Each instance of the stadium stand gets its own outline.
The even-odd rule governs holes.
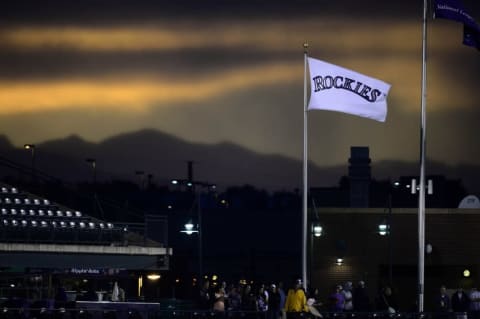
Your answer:
[[[1,214],[0,233],[0,241],[5,242],[53,243],[62,244],[77,243],[95,245],[123,245],[126,239],[126,231],[123,227],[117,226],[112,223],[96,219],[77,211],[52,202],[48,199],[42,198],[2,183],[0,187],[0,210]]]

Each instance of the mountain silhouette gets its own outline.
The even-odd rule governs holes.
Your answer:
[[[160,185],[167,185],[171,179],[187,178],[187,161],[194,161],[194,180],[215,183],[221,188],[248,184],[271,191],[280,190],[291,191],[302,186],[302,161],[277,154],[260,154],[234,144],[226,142],[215,144],[192,143],[153,129],[146,129],[136,132],[126,133],[109,138],[99,143],[91,143],[75,135],[38,144],[35,150],[35,168],[48,174],[67,181],[91,181],[93,177],[93,166],[85,160],[93,157],[96,161],[96,178],[100,181],[124,179],[138,181],[139,176],[134,173],[140,171],[154,176],[153,181]],[[449,166],[442,163],[427,161],[427,175],[443,175],[451,179],[461,179],[470,193],[478,193],[480,189],[480,172],[479,167],[472,165]],[[372,159],[372,177],[378,180],[387,178],[394,180],[401,176],[414,176],[419,174],[418,164],[398,161],[376,161]],[[309,187],[322,186],[337,186],[341,177],[348,174],[348,157],[343,165],[321,167],[309,162]],[[23,165],[27,168],[31,167],[31,155],[25,149],[13,147],[6,136],[0,136],[0,155],[4,158]],[[1,165],[0,172],[8,175],[8,169]]]
[[[13,146],[7,137],[0,135],[0,151],[11,149],[13,148]]]
[[[43,152],[58,156],[67,156],[77,163],[82,162],[84,168],[76,167],[77,176],[72,176],[73,172],[69,173],[68,179],[88,179],[92,174],[85,170],[85,158],[95,158],[97,166],[97,175],[99,179],[125,178],[133,179],[136,171],[142,171],[146,174],[153,174],[155,179],[159,183],[167,183],[172,179],[187,178],[187,161],[194,161],[194,179],[217,184],[221,187],[248,184],[267,189],[275,189],[292,190],[301,186],[302,170],[302,165],[300,161],[279,155],[268,155],[255,153],[247,149],[231,143],[205,144],[188,142],[167,134],[154,130],[147,129],[140,131],[118,135],[105,140],[97,144],[87,142],[75,136],[43,143],[38,146]],[[328,175],[329,181],[336,181],[347,169],[338,167],[344,172],[337,172],[330,170],[324,172],[318,168],[310,167],[312,174],[323,176]],[[66,173],[66,169],[56,170]]]

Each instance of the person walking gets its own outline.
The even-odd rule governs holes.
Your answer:
[[[451,299],[451,303],[452,311],[455,312],[456,316],[457,319],[466,319],[467,317],[467,311],[469,311],[470,303],[470,299],[466,293],[464,291],[462,287],[461,287],[452,295]]]
[[[364,313],[372,311],[372,307],[369,296],[367,292],[366,285],[364,281],[359,281],[353,293],[354,297],[353,302],[353,307],[355,312],[362,312]]]
[[[280,300],[280,304],[279,306],[282,313],[282,317],[283,319],[285,305],[286,301],[286,295],[283,286],[283,282],[279,282],[278,285],[277,289],[279,294]]]
[[[295,281],[295,282],[291,289],[288,291],[284,310],[286,313],[287,319],[296,319],[300,318],[302,314],[309,311],[308,309],[306,297],[305,292],[302,286],[302,281],[299,279]]]
[[[393,295],[391,287],[387,286],[385,286],[380,292],[376,300],[376,310],[386,312],[392,314],[398,312],[398,308],[396,300],[394,295]]]
[[[213,298],[211,298],[210,289],[210,284],[209,280],[205,280],[200,290],[199,289],[198,301],[198,305],[199,309],[204,310],[210,310],[213,304]]]
[[[440,288],[439,293],[436,298],[435,301],[435,312],[440,313],[444,313],[442,314],[449,312],[451,308],[451,304],[449,295],[447,293],[446,288],[443,284]]]
[[[461,287],[452,295],[451,300],[451,306],[453,311],[456,312],[467,312],[469,309],[470,303],[470,299],[464,291],[462,287]]]
[[[472,288],[469,296],[470,300],[470,311],[473,319],[480,319],[480,291],[476,288]]]
[[[329,311],[332,312],[343,312],[344,310],[345,302],[345,298],[343,293],[342,292],[343,288],[341,285],[337,285],[334,290],[332,294],[330,294],[329,299]]]
[[[268,306],[267,315],[267,319],[278,319],[280,315],[280,295],[278,291],[278,289],[275,284],[271,284],[270,286],[269,297],[267,302]]]
[[[347,281],[344,286],[342,292],[342,293],[344,297],[344,311],[348,312],[352,312],[354,310],[353,301],[352,282],[348,281]]]

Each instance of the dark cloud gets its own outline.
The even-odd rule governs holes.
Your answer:
[[[132,1],[128,0],[92,0],[74,1],[54,0],[44,1],[22,0],[3,3],[0,12],[0,20],[3,24],[14,23],[36,23],[49,24],[53,23],[68,24],[90,24],[102,25],[121,22],[128,22],[139,23],[164,19],[170,20],[195,19],[199,21],[206,19],[227,19],[236,18],[261,17],[265,19],[282,19],[286,20],[299,16],[326,16],[334,14],[340,16],[354,16],[360,19],[368,19],[373,16],[394,19],[409,17],[420,17],[422,10],[422,3],[415,0],[391,1],[366,0],[362,1],[350,0],[335,1],[317,0],[266,0],[262,1],[248,0],[208,0],[204,1],[188,0],[165,1],[147,0]],[[474,0],[464,0],[465,7],[469,10],[474,17],[478,17],[480,8],[478,1]]]
[[[155,128],[193,142],[213,143],[228,141],[262,153],[276,153],[295,158],[301,158],[303,106],[303,67],[302,44],[306,39],[311,42],[310,55],[383,79],[392,84],[387,122],[383,124],[332,112],[311,112],[309,116],[310,130],[310,159],[321,166],[344,164],[351,145],[368,145],[375,160],[393,159],[414,162],[418,160],[421,47],[421,3],[417,1],[324,1],[312,0],[290,1],[191,0],[169,1],[55,1],[18,1],[5,3],[0,11],[0,74],[1,94],[10,93],[25,81],[27,88],[35,89],[35,94],[19,90],[17,105],[1,99],[0,110],[13,109],[0,115],[0,127],[18,145],[77,134],[91,141],[98,141],[126,131]],[[432,21],[429,42],[428,157],[451,164],[480,162],[477,132],[479,115],[478,75],[480,71],[480,60],[476,51],[461,45],[461,25],[446,21]],[[105,49],[97,38],[91,47],[72,37],[21,47],[22,42],[8,42],[5,32],[19,28],[43,31],[50,27],[61,36],[67,25],[76,27],[92,36],[104,31],[99,40],[108,40],[111,30],[141,28],[123,48],[122,38]],[[172,44],[145,41],[143,47],[136,48],[136,37],[149,30],[169,32],[167,39],[183,38]],[[32,94],[34,102],[47,100],[47,107],[33,107],[22,113],[17,111],[27,100],[24,93]],[[474,17],[478,17],[480,1],[470,0],[464,3]],[[96,87],[90,99],[83,99],[90,91],[77,89],[85,84]],[[130,88],[127,83],[137,76],[145,81]],[[208,92],[203,96],[184,97],[195,90]],[[63,85],[72,90],[62,95]],[[274,74],[263,78],[262,71]],[[279,71],[272,66],[285,67]],[[147,85],[150,91],[141,92]],[[31,40],[38,40],[35,33]]]
[[[199,48],[161,51],[151,50],[136,52],[81,52],[69,50],[35,50],[31,51],[13,50],[4,50],[0,52],[0,59],[3,63],[0,67],[0,79],[16,80],[29,79],[37,80],[86,77],[99,77],[113,75],[125,76],[128,80],[128,74],[139,74],[157,76],[168,74],[171,78],[186,76],[198,77],[207,67],[209,73],[231,69],[254,66],[257,64],[283,62],[292,62],[299,59],[298,54],[291,53],[258,51],[254,49],[244,49],[240,52],[236,49],[220,48]]]

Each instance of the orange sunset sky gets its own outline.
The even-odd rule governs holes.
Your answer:
[[[20,1],[7,5],[0,15],[0,131],[16,146],[61,138],[74,134],[94,143],[122,133],[151,128],[194,142],[208,143],[231,142],[261,153],[280,154],[300,160],[302,154],[303,86],[303,43],[308,40],[310,56],[372,76],[391,84],[386,123],[380,123],[339,113],[316,111],[309,114],[310,159],[321,167],[347,162],[350,145],[368,145],[373,160],[418,161],[419,149],[421,58],[421,1],[368,1],[360,3],[352,1],[268,1],[258,4],[252,1],[212,1],[201,2],[183,0],[173,3],[158,1],[88,1],[79,3],[66,1]],[[480,163],[480,144],[478,131],[480,116],[480,51],[462,44],[462,25],[451,21],[428,19],[427,157],[451,166]],[[471,15],[479,21],[480,8],[477,0],[463,1]]]

